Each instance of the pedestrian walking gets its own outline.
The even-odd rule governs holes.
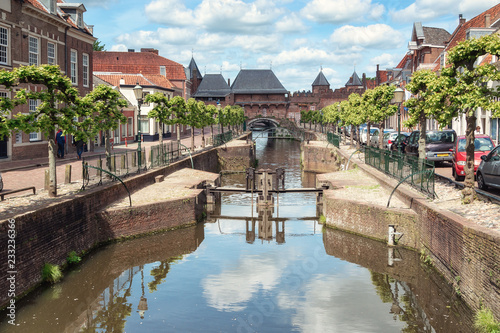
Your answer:
[[[64,158],[64,147],[66,140],[66,139],[61,129],[59,129],[56,135],[56,141],[58,148],[58,150],[57,157],[62,158]]]
[[[74,142],[75,148],[76,146],[77,158],[79,160],[81,160],[81,157],[84,150],[84,146],[85,144],[84,140],[80,139],[77,140],[73,139],[75,140]]]

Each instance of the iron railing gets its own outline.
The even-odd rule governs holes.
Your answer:
[[[340,144],[340,136],[331,132],[328,132],[327,135],[327,139],[328,143],[332,144],[333,145],[338,148],[339,148]]]
[[[219,146],[232,140],[233,136],[233,135],[232,131],[228,131],[223,133],[215,135],[213,141],[213,145],[214,147]]]
[[[364,151],[365,155],[365,163],[374,167],[383,172],[401,181],[407,177],[409,178],[405,181],[422,192],[433,198],[435,197],[435,182],[434,178],[435,168],[433,161],[424,160],[403,154],[373,147],[365,147]]]
[[[158,167],[167,166],[173,161],[178,159],[181,155],[181,151],[179,147],[180,147],[177,141],[170,141],[172,142],[160,144],[155,146],[152,146],[150,152],[150,168]]]

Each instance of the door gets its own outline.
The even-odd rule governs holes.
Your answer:
[[[2,158],[6,158],[8,157],[7,153],[8,137],[6,136],[2,138],[0,138],[0,159]]]

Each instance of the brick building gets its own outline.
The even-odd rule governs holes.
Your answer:
[[[180,64],[159,55],[158,50],[150,48],[142,48],[139,53],[132,49],[127,52],[101,51],[94,52],[94,58],[93,69],[96,76],[107,83],[117,87],[120,91],[135,108],[138,104],[132,89],[138,82],[143,88],[143,95],[162,91],[168,97],[181,96],[186,100],[190,98],[192,82],[197,80],[187,78],[187,74],[191,73]],[[141,132],[145,141],[154,141],[159,139],[159,124],[153,119],[147,117],[148,112],[152,109],[153,105],[142,104],[139,117]],[[128,127],[119,129],[114,133],[115,141],[124,142],[125,137],[130,138],[130,130],[137,134],[137,116],[132,117],[128,113],[127,116],[129,122]],[[175,126],[163,125],[164,138],[177,132]],[[188,126],[181,125],[181,134],[189,134]],[[197,67],[193,68],[193,72],[197,72]]]
[[[10,70],[20,66],[47,64],[57,64],[78,89],[81,95],[87,94],[92,88],[93,43],[97,39],[92,36],[92,27],[85,24],[83,17],[86,9],[82,3],[67,3],[61,0],[1,0],[0,5],[0,69]],[[0,161],[34,158],[48,156],[47,139],[44,134],[39,132],[29,133],[12,133],[11,138],[0,138]],[[36,109],[41,101],[35,100],[30,100],[27,105],[18,106],[14,109],[13,114],[21,112],[26,113]],[[0,88],[0,97],[12,97],[10,92]],[[67,150],[72,151],[71,138],[67,138]],[[36,86],[24,86],[29,89],[36,89]]]

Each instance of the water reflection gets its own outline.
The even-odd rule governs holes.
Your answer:
[[[5,321],[0,324],[0,332],[187,332],[438,332],[472,332],[472,314],[453,294],[452,290],[441,277],[422,266],[417,253],[388,247],[384,244],[324,227],[318,224],[315,194],[280,194],[278,207],[258,207],[252,194],[223,195],[220,203],[213,206],[207,223],[193,227],[110,245],[92,253],[78,269],[67,275],[62,282],[21,300],[16,319],[20,325],[15,331]],[[300,175],[298,143],[285,140],[257,140],[257,153],[262,168],[286,167],[286,187],[314,186],[312,174]],[[223,176],[223,186],[245,183],[245,174]]]

